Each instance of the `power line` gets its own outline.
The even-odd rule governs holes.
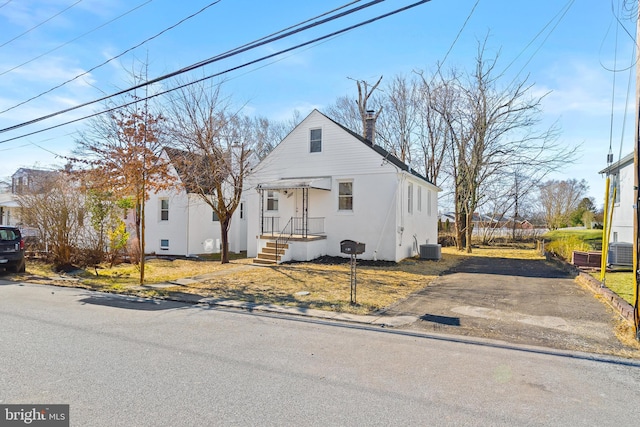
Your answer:
[[[42,129],[0,141],[0,143],[4,143],[51,130],[110,112],[150,99],[196,84],[263,61],[274,57],[318,42],[341,34],[377,21],[413,8],[420,5],[430,2],[432,0],[421,0],[416,2],[369,19],[333,32],[276,52],[225,70],[170,89],[104,110],[72,120]],[[0,129],[1,133],[31,124],[31,122],[27,122],[10,128]],[[146,86],[151,83],[147,82],[122,92],[125,93],[138,88]],[[49,116],[61,114],[67,111],[62,111]],[[42,117],[36,121],[45,120]],[[73,109],[80,108],[75,106]]]
[[[25,35],[43,25],[58,16],[77,5],[84,0],[77,0],[77,1],[59,12],[55,14],[43,21],[27,30],[2,44],[0,44],[0,48],[1,48],[10,43]],[[4,7],[8,2],[3,5]]]
[[[75,38],[64,43],[29,60],[23,63],[13,67],[0,73],[0,77],[19,68],[45,56],[67,45],[76,41],[81,38],[98,30],[129,14],[138,9],[153,1],[154,0],[147,0],[139,5],[116,17],[91,30],[84,33]]]
[[[200,10],[182,19],[171,26],[164,29],[158,33],[152,36],[132,47],[127,49],[121,53],[91,68],[84,72],[79,74],[72,78],[45,91],[4,110],[0,111],[0,115],[14,109],[51,92],[90,73],[103,66],[150,41],[156,38],[170,30],[172,30],[186,21],[198,15],[214,5],[222,1],[223,0],[217,0],[200,9]]]
[[[250,43],[215,56],[170,73],[147,81],[134,86],[100,98],[90,101],[53,113],[15,125],[6,128],[0,129],[0,133],[2,133],[29,125],[69,112],[128,93],[129,92],[145,87],[210,64],[236,55],[269,43],[288,37],[292,35],[331,21],[372,6],[386,0],[373,0],[373,1],[312,23],[296,29],[271,37],[259,39],[259,41]]]
[[[0,8],[2,8],[11,2],[13,0],[7,0],[6,2],[1,5],[0,4]]]
[[[556,21],[555,23],[541,43],[518,72],[514,78],[514,82],[522,72],[546,42],[553,32],[564,18],[573,5],[576,0],[569,0],[545,25],[504,69],[503,74],[510,68],[531,45],[541,36],[554,21]]]

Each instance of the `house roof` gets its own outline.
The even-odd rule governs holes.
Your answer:
[[[382,158],[402,170],[407,172],[416,177],[430,184],[436,186],[432,182],[395,156],[380,146],[372,143],[372,142],[322,113],[318,111],[318,113],[322,115],[332,122],[334,123],[364,144],[372,149],[382,156]]]
[[[19,207],[19,205],[14,195],[9,193],[4,193],[0,194],[0,206],[5,207]]]
[[[177,173],[180,180],[185,187],[186,193],[191,193],[195,192],[195,188],[190,184],[190,180],[186,179],[186,165],[190,164],[189,160],[189,156],[192,156],[193,154],[186,151],[170,147],[165,146],[164,150]]]
[[[264,190],[281,190],[294,189],[311,188],[325,190],[331,190],[331,177],[311,177],[309,178],[294,178],[282,179],[266,183],[259,184],[256,188]]]
[[[604,174],[609,174],[615,172],[624,167],[634,162],[634,153],[632,152],[619,160],[619,161],[613,163],[602,170],[597,173]]]

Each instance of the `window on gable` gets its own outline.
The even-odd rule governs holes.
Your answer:
[[[161,199],[160,202],[160,220],[163,221],[168,221],[169,219],[169,200],[167,199]]]
[[[311,153],[320,152],[322,151],[322,130],[320,129],[311,129],[310,132],[310,151]]]
[[[270,211],[277,211],[278,209],[278,193],[274,191],[268,191],[267,194],[267,210]]]
[[[339,188],[339,205],[338,209],[344,211],[353,211],[353,182],[340,182],[338,186]]]
[[[413,184],[411,183],[408,184],[407,203],[408,209],[408,213],[413,213]]]

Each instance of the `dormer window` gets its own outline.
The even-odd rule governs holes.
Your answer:
[[[320,129],[311,129],[310,132],[310,152],[312,153],[321,152],[322,150],[322,130]]]

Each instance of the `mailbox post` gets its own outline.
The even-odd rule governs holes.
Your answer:
[[[356,283],[357,285],[356,276],[356,254],[362,254],[365,250],[365,244],[351,240],[343,240],[340,244],[341,248],[341,252],[347,254],[351,255],[350,265],[351,269],[350,283],[351,297],[350,303],[355,306],[356,302]]]

